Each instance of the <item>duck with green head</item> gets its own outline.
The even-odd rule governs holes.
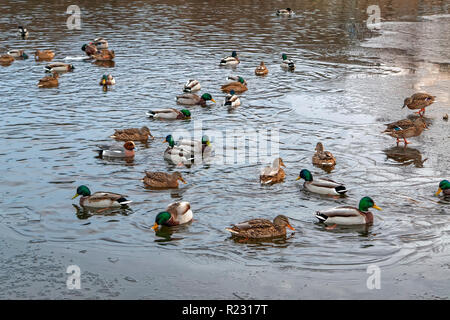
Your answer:
[[[378,210],[383,210],[379,207],[378,207],[370,197],[364,197],[360,200],[358,208],[349,206],[345,206],[337,207],[331,209],[319,211],[316,212],[315,216],[318,220],[327,224],[340,225],[350,225],[373,224],[373,214],[369,210],[369,208],[374,208]]]
[[[201,96],[199,96],[193,93],[183,93],[185,94],[178,95],[176,98],[177,103],[183,105],[195,105],[206,106],[208,101],[216,102],[209,93],[205,93]]]
[[[6,53],[12,56],[16,59],[28,59],[29,56],[23,51],[25,50],[19,49],[20,50],[16,49],[15,50],[11,50]]]
[[[89,187],[82,185],[77,188],[76,194],[71,198],[74,199],[79,196],[81,196],[80,201],[80,205],[85,207],[100,208],[120,207],[128,204],[132,202],[131,200],[127,200],[125,195],[109,192],[96,192],[92,195]]]
[[[447,180],[442,180],[439,185],[438,190],[435,195],[437,196],[442,192],[445,198],[446,197],[450,197],[450,182]]]
[[[248,90],[246,83],[246,82],[243,77],[239,76],[238,76],[236,81],[231,82],[221,86],[221,90],[228,93],[232,90],[236,92],[236,93],[240,93],[244,92]]]
[[[191,113],[189,110],[185,109],[179,110],[172,108],[166,108],[168,109],[152,110],[146,113],[147,116],[154,119],[159,119],[172,120],[179,119],[183,120],[190,119],[191,117]]]
[[[228,56],[222,59],[221,60],[219,65],[221,66],[225,66],[230,65],[234,66],[240,63],[240,61],[237,55],[237,53],[236,51],[232,51],[232,55],[230,56]]]
[[[293,61],[290,58],[289,60],[286,54],[282,54],[282,58],[281,67],[288,70],[293,71],[295,69],[295,65]]]
[[[342,184],[329,179],[319,178],[313,179],[313,176],[309,170],[303,168],[300,173],[296,180],[305,179],[304,188],[309,191],[320,194],[327,195],[344,195],[347,191],[346,187]]]
[[[230,90],[230,91],[225,98],[224,104],[223,105],[228,107],[229,108],[235,108],[241,105],[241,103],[239,97],[236,95],[234,90]]]
[[[194,160],[194,156],[190,151],[186,150],[179,146],[176,146],[172,135],[168,135],[163,142],[164,143],[168,143],[169,145],[165,151],[164,154],[164,159],[173,162],[171,163],[179,164],[184,163],[182,164],[190,163]]]
[[[190,203],[186,201],[182,202],[178,202],[172,203],[167,207],[166,211],[161,212],[157,214],[154,225],[153,225],[152,229],[156,231],[160,225],[169,226],[174,226],[187,223],[193,220],[193,213],[191,209]]]

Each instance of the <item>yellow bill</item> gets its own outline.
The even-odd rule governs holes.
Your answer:
[[[155,223],[152,228],[154,230],[156,230],[158,228],[158,224],[156,223]]]
[[[74,199],[80,195],[78,194],[76,194],[71,198]]]
[[[213,99],[210,100],[215,103],[217,102]]]
[[[373,208],[374,208],[381,211],[382,209],[376,205],[374,203]]]
[[[438,190],[435,195],[438,196],[443,190],[440,188],[438,188]]]
[[[296,178],[296,181],[301,179],[300,175],[299,177]]]

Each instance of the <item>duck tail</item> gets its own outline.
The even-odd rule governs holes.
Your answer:
[[[320,212],[318,210],[315,215],[315,217],[321,221],[322,222],[326,221],[328,217]]]
[[[147,112],[146,115],[151,118],[154,118],[156,114],[155,112],[150,110],[150,111]]]
[[[238,232],[230,228],[226,228],[224,229],[234,234],[240,234]]]
[[[335,188],[336,192],[341,195],[345,194],[348,191],[345,186],[339,186]]]
[[[118,202],[118,203],[122,205],[126,205],[133,202],[131,201],[133,200],[127,200],[126,198],[122,197],[116,201]]]

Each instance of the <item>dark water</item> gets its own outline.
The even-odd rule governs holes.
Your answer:
[[[0,46],[2,54],[11,49],[23,48],[32,58],[0,69],[2,104],[0,158],[2,165],[0,207],[0,221],[10,232],[32,241],[129,252],[137,258],[144,251],[168,251],[183,264],[182,253],[205,263],[238,263],[248,268],[259,266],[308,272],[311,281],[343,271],[350,274],[363,271],[371,264],[402,270],[424,259],[433,265],[433,256],[449,257],[450,233],[449,220],[450,204],[433,196],[440,180],[449,178],[449,123],[442,120],[443,114],[449,113],[450,57],[450,18],[448,1],[410,1],[403,6],[381,1],[381,30],[371,32],[364,27],[368,2],[340,1],[296,1],[288,4],[298,14],[292,17],[276,17],[274,11],[288,5],[279,1],[235,1],[208,3],[203,1],[113,2],[80,1],[82,30],[67,30],[65,12],[69,2],[46,4],[35,1],[3,1],[0,5]],[[215,141],[218,131],[229,137],[241,137],[246,130],[279,130],[280,154],[286,167],[286,182],[268,187],[259,185],[259,169],[272,162],[272,157],[241,163],[216,163],[177,168],[163,160],[164,137],[178,129],[190,132],[201,123],[203,130]],[[38,89],[36,83],[44,75],[43,62],[35,62],[32,53],[36,48],[56,51],[55,61],[82,55],[81,45],[98,36],[105,37],[116,54],[115,63],[108,68],[90,62],[71,60],[76,70],[61,76],[57,89]],[[395,139],[381,134],[385,123],[404,118],[413,112],[401,108],[403,99],[417,91],[425,91],[437,96],[437,102],[427,109],[426,116],[432,125],[419,138],[412,138],[407,150],[395,149]],[[254,217],[272,218],[279,214],[287,215],[297,231],[285,240],[261,244],[242,244],[231,241],[224,227]],[[374,226],[367,228],[341,228],[327,230],[314,219],[314,211],[339,205],[356,205],[362,196],[371,196],[383,210],[375,213]],[[186,80],[199,79],[203,92],[209,92],[218,103],[209,107],[191,107],[192,120],[176,122],[152,121],[144,115],[150,109],[176,107],[175,100]],[[145,145],[140,143],[133,162],[96,159],[94,151],[96,144],[109,143],[114,129],[147,125],[156,139]],[[87,184],[93,192],[103,190],[125,193],[133,202],[128,209],[93,217],[77,211],[71,198],[80,184]],[[345,183],[350,190],[346,199],[332,199],[307,193],[295,179],[302,168],[309,168],[313,173]],[[164,229],[156,236],[151,229],[155,215],[177,200],[190,201],[196,220],[190,225],[171,230]],[[167,171],[180,170],[188,183],[177,190],[150,190],[143,187],[144,170]],[[230,74],[243,75],[250,89],[241,95],[242,106],[231,112],[221,105],[224,95],[220,88]],[[336,156],[338,166],[329,174],[312,166],[311,159],[318,140]],[[236,49],[242,61],[236,69],[219,68],[218,61]],[[110,91],[104,93],[97,83],[104,73],[113,73],[118,84]],[[297,63],[294,73],[280,69],[281,53],[286,53]],[[261,60],[270,68],[268,77],[255,77],[254,70]],[[16,27],[19,22],[31,31],[28,40],[17,39]]]

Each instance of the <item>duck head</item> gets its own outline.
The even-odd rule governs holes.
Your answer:
[[[283,215],[279,215],[275,217],[273,221],[274,225],[279,226],[286,228],[286,227],[292,230],[294,230],[296,229],[291,226],[287,217]]]
[[[171,218],[171,214],[168,212],[165,211],[163,212],[158,213],[155,219],[155,222],[152,228],[154,230],[156,230],[160,224],[161,225],[167,223]]]
[[[359,205],[359,210],[363,212],[367,212],[369,208],[374,208],[378,210],[383,210],[379,207],[378,207],[370,197],[364,197],[360,200]]]
[[[300,173],[296,180],[305,179],[305,181],[313,181],[313,177],[310,171],[306,169],[302,169],[300,172]]]
[[[78,187],[76,193],[72,198],[73,199],[81,195],[82,196],[90,196],[91,194],[91,193],[88,187],[84,185],[82,185]]]

